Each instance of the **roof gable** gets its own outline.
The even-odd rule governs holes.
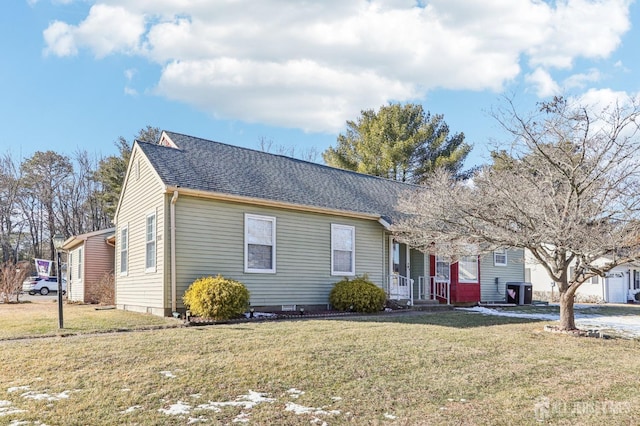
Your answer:
[[[115,227],[107,228],[90,232],[69,237],[63,244],[62,248],[65,250],[69,250],[77,246],[91,238],[98,236],[102,236],[105,240],[109,238],[115,234]]]
[[[397,215],[394,208],[400,193],[417,187],[408,184],[321,165],[292,158],[235,146],[171,132],[163,132],[164,145],[136,142],[167,188],[183,188],[210,193],[265,200],[299,206],[304,206],[377,216],[389,222]]]

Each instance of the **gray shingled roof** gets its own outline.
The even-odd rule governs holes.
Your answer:
[[[203,191],[270,200],[304,206],[310,206],[352,212],[378,215],[390,223],[398,214],[393,210],[399,194],[416,186],[295,159],[171,132],[165,132],[180,149],[142,142],[137,143],[155,168],[165,185]]]

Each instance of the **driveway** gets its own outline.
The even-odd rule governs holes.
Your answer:
[[[20,301],[28,301],[36,303],[41,302],[47,302],[52,303],[57,300],[57,292],[52,292],[45,296],[39,295],[41,294],[30,295],[27,293],[22,293],[20,296]],[[11,299],[15,302],[15,297]],[[66,297],[62,300],[66,300]]]

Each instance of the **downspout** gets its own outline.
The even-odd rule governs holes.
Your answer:
[[[176,259],[175,240],[176,242],[175,233],[175,205],[177,201],[179,194],[177,190],[172,193],[173,195],[170,204],[170,238],[171,250],[170,257],[171,279],[171,299],[172,313],[176,312],[177,306],[176,295],[177,291],[176,278]]]

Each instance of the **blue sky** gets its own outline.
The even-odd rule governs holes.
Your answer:
[[[331,0],[305,3],[285,0],[248,1],[156,0],[11,0],[0,15],[0,46],[4,53],[0,68],[0,114],[2,125],[0,152],[24,159],[39,150],[53,150],[71,156],[80,149],[98,157],[117,153],[113,143],[120,135],[129,140],[146,125],[257,149],[261,138],[298,151],[324,151],[345,128],[345,120],[356,119],[362,109],[377,108],[389,102],[420,102],[430,113],[443,114],[453,132],[463,132],[474,147],[467,166],[481,164],[494,142],[509,140],[487,112],[501,103],[501,95],[514,94],[523,111],[532,110],[537,102],[559,93],[586,102],[610,102],[615,99],[639,96],[640,6],[630,0],[488,0],[475,2],[467,0]]]

